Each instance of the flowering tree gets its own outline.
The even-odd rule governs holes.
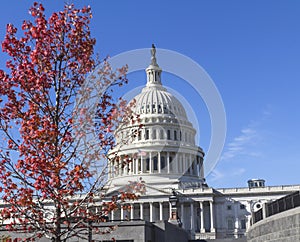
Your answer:
[[[47,20],[41,4],[34,3],[30,11],[34,21],[24,21],[22,25],[23,37],[17,37],[17,28],[8,23],[5,39],[2,43],[2,49],[11,57],[7,62],[8,73],[0,69],[0,130],[1,134],[0,191],[3,201],[7,205],[1,211],[2,218],[8,230],[26,232],[28,238],[48,237],[55,241],[64,241],[73,236],[85,238],[91,229],[89,221],[102,221],[106,212],[117,208],[117,201],[138,198],[133,191],[141,187],[136,184],[130,184],[133,189],[125,191],[118,199],[114,197],[110,203],[101,204],[101,189],[105,180],[105,164],[101,160],[114,145],[114,139],[112,133],[120,122],[133,122],[137,121],[123,102],[114,102],[110,90],[113,85],[122,85],[126,81],[126,67],[113,71],[106,60],[99,64],[93,59],[95,39],[90,36],[89,25],[92,13],[88,6],[78,10],[72,5],[66,5],[64,10],[53,14]],[[96,72],[90,75],[90,79],[97,80],[99,89],[98,104],[92,108],[86,104],[93,91],[90,87],[85,85],[86,76],[96,68]],[[97,142],[91,141],[89,135],[95,131],[98,137]],[[95,212],[97,206],[101,207]]]

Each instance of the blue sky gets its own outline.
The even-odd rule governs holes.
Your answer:
[[[299,110],[300,96],[300,2],[295,0],[281,1],[275,0],[229,1],[175,1],[118,1],[74,1],[77,6],[91,5],[93,11],[92,34],[97,40],[96,50],[103,58],[107,55],[113,56],[126,51],[141,48],[149,48],[153,42],[159,48],[173,50],[191,58],[203,67],[213,80],[221,95],[225,106],[227,121],[227,130],[226,143],[221,158],[213,172],[207,178],[209,185],[215,187],[225,187],[246,186],[247,179],[256,178],[265,178],[268,185],[299,184],[300,156],[300,114]],[[197,116],[200,127],[200,145],[207,151],[210,139],[210,120],[204,101],[194,95],[185,82],[174,76],[165,73],[163,82],[177,91],[187,99]],[[11,22],[20,27],[22,20],[29,18],[28,9],[33,1],[12,0],[1,2],[2,10],[0,17],[0,40],[4,37],[6,23]],[[42,1],[48,14],[61,9],[64,1]],[[129,75],[130,83],[128,89],[141,85],[144,81],[144,73],[134,73]],[[0,65],[4,68],[6,56],[1,52]]]

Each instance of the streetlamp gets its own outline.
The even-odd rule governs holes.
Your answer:
[[[180,226],[181,222],[180,221],[177,214],[177,207],[178,199],[177,195],[174,188],[173,190],[172,188],[172,194],[169,198],[170,206],[171,204],[171,212],[169,220],[170,223],[175,224],[179,226]]]

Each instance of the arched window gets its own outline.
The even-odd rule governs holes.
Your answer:
[[[149,129],[147,129],[145,135],[145,139],[148,140],[149,138]]]
[[[177,140],[177,132],[178,131],[174,130],[174,140]]]

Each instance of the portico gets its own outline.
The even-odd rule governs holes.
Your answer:
[[[182,227],[187,230],[192,234],[215,234],[214,217],[215,217],[214,213],[213,200],[193,200],[191,201],[183,201],[179,202],[178,207],[178,217],[182,224]],[[164,220],[168,220],[171,216],[171,206],[166,197],[166,199],[159,201],[137,201],[130,204],[126,210],[121,207],[121,209],[116,211],[111,211],[110,216],[110,220],[114,221],[117,220],[125,221],[132,220],[146,220],[150,222],[160,221]],[[209,214],[209,219],[204,219],[206,214]]]

